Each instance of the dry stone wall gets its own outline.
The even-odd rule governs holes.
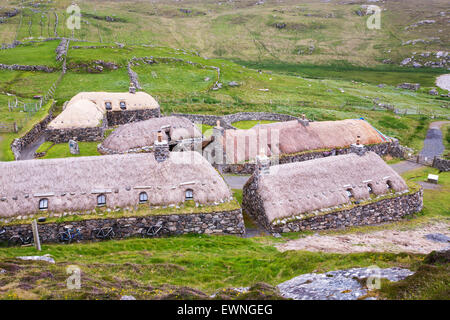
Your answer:
[[[403,195],[363,205],[357,205],[351,209],[347,209],[283,223],[275,225],[269,222],[264,210],[263,202],[257,193],[256,189],[249,186],[244,189],[243,200],[243,209],[260,225],[270,232],[274,233],[289,232],[295,232],[307,230],[316,230],[335,229],[353,226],[368,225],[378,224],[384,222],[398,221],[404,217],[412,214],[421,211],[423,207],[423,190],[421,189],[415,193]],[[253,180],[249,184],[257,182]]]
[[[58,242],[58,234],[65,231],[63,227],[69,225],[75,228],[79,228],[82,235],[82,240],[96,240],[93,230],[112,227],[117,239],[142,236],[142,232],[151,226],[160,225],[163,227],[159,235],[165,236],[186,234],[190,233],[201,234],[244,235],[245,231],[244,223],[241,209],[236,210],[199,214],[179,214],[159,215],[140,217],[132,217],[112,219],[97,219],[77,221],[62,223],[39,223],[38,228],[41,241],[45,243],[54,242]],[[20,234],[25,235],[31,232],[31,225],[25,225],[9,225],[4,227],[5,233],[0,235],[0,241],[6,241],[14,235]]]
[[[143,121],[148,119],[160,117],[160,108],[154,109],[133,110],[113,111],[107,112],[106,118],[108,126],[114,126],[121,125],[133,122]]]
[[[439,157],[435,157],[432,165],[435,169],[436,168],[442,172],[446,172],[450,171],[450,160],[441,158]]]

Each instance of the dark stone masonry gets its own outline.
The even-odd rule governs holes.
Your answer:
[[[45,131],[46,126],[51,122],[53,118],[53,113],[51,109],[48,116],[47,116],[41,121],[35,125],[34,125],[32,129],[26,133],[23,137],[14,139],[10,146],[16,160],[18,160],[22,151],[30,144],[37,140],[41,134]]]
[[[450,160],[441,158],[439,157],[435,157],[433,161],[433,162],[432,166],[442,172],[446,172],[450,171]]]
[[[160,108],[154,109],[133,110],[115,111],[111,111],[107,112],[106,118],[107,120],[107,124],[109,127],[127,124],[128,123],[142,121],[147,120],[152,118],[156,118],[160,117]]]
[[[264,212],[261,199],[254,199],[254,201],[244,199],[243,209],[250,214],[253,219],[266,229],[272,233],[291,232],[296,232],[306,230],[316,230],[335,229],[353,226],[378,224],[384,222],[390,222],[397,221],[408,215],[421,211],[423,207],[423,189],[414,193],[401,195],[394,197],[363,205],[358,205],[350,209],[345,209],[329,213],[321,214],[309,218],[305,218],[288,222],[286,217],[285,223],[275,224],[270,224]],[[244,198],[246,197],[244,192]]]
[[[146,229],[152,226],[161,225],[162,227],[160,235],[165,236],[186,234],[191,233],[200,234],[241,235],[245,233],[244,223],[241,209],[236,209],[238,210],[198,214],[181,214],[157,215],[141,217],[131,217],[112,219],[97,219],[77,221],[61,223],[39,223],[38,228],[41,241],[45,243],[54,242],[58,242],[58,234],[65,231],[64,226],[71,226],[74,228],[79,228],[82,235],[82,240],[96,240],[93,229],[109,228],[113,228],[115,235],[117,239],[142,236]],[[25,225],[9,225],[4,227],[6,233],[0,234],[0,241],[6,241],[14,235],[21,234],[25,235],[31,232],[31,225]]]
[[[50,141],[56,143],[62,143],[67,142],[72,139],[79,141],[91,142],[94,141],[99,141],[103,139],[105,130],[105,127],[101,127],[87,128],[63,129],[46,129],[45,131],[46,137],[46,141]]]
[[[332,149],[328,150],[307,152],[295,154],[284,154],[279,157],[279,163],[275,164],[282,164],[306,161],[331,156],[347,154],[351,153],[351,147],[338,149]],[[373,145],[365,145],[367,151],[372,151],[381,156],[390,155],[397,158],[404,158],[406,150],[404,147],[399,144],[397,140],[393,140],[393,142],[389,142]],[[235,174],[252,174],[256,167],[255,161],[251,162],[239,164],[231,164],[215,165],[222,173]]]

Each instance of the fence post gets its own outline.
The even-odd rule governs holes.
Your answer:
[[[17,122],[14,122],[14,132],[17,133],[18,131]]]
[[[41,246],[39,236],[37,221],[35,218],[32,222],[32,229],[33,233],[34,241],[35,246],[38,251],[41,251]]]

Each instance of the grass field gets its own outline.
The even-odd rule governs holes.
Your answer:
[[[80,154],[76,155],[71,154],[69,147],[67,143],[56,144],[50,147],[48,142],[40,147],[41,150],[37,150],[37,152],[41,152],[46,149],[46,155],[41,159],[60,158],[74,157],[91,156],[96,156],[101,154],[97,150],[97,146],[100,142],[78,142]]]

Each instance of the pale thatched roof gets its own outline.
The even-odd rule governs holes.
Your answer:
[[[112,106],[112,111],[121,111],[120,106],[120,101],[125,101],[127,110],[133,110],[152,109],[159,108],[158,102],[150,95],[144,92],[137,92],[133,94],[128,92],[115,93],[107,92],[81,92],[76,95],[69,101],[69,105],[77,101],[82,100],[88,100],[93,102],[100,107],[106,112],[105,102],[111,102]]]
[[[403,179],[376,154],[368,151],[364,156],[359,156],[353,153],[345,155],[335,156],[306,161],[274,166],[270,167],[270,173],[260,175],[257,192],[263,201],[265,212],[270,222],[276,219],[288,217],[321,209],[329,208],[348,203],[349,199],[346,190],[350,189],[356,200],[366,199],[370,197],[368,188],[370,184],[375,195],[380,195],[388,193],[387,180],[396,192],[402,192],[408,190],[407,186]],[[251,179],[256,179],[256,172]]]
[[[222,140],[228,159],[233,159],[233,162],[240,162],[254,158],[263,151],[268,155],[275,154],[291,154],[304,151],[348,147],[355,142],[358,135],[361,137],[361,144],[376,144],[385,142],[385,137],[381,134],[366,121],[361,119],[349,119],[338,121],[324,121],[310,122],[308,126],[304,126],[296,120],[284,122],[280,122],[268,124],[260,124],[249,130],[226,130]]]
[[[175,152],[170,154],[170,159],[160,163],[156,161],[153,154],[133,154],[41,160],[29,160],[14,162],[0,162],[0,217],[37,213],[39,199],[48,198],[50,211],[60,212],[92,209],[96,207],[98,194],[103,193],[107,196],[107,207],[123,207],[137,204],[139,199],[139,193],[145,191],[148,195],[148,203],[156,205],[164,205],[182,203],[185,199],[185,193],[186,189],[192,189],[194,194],[194,201],[200,203],[211,203],[229,199],[231,195],[229,188],[214,168],[198,152]]]
[[[95,127],[100,125],[103,118],[107,111],[105,105],[106,101],[111,103],[112,111],[123,111],[120,107],[120,102],[125,102],[126,109],[131,111],[135,110],[154,109],[159,108],[158,102],[151,96],[144,92],[137,92],[133,94],[128,92],[121,93],[99,92],[81,92],[73,97],[68,103],[66,107],[59,116],[54,119],[48,126],[49,129],[61,129],[78,128]]]
[[[54,119],[51,122],[48,126],[49,129],[57,129],[80,128],[95,127],[99,125],[104,116],[104,113],[102,109],[94,103],[88,100],[79,100],[75,102],[70,104],[69,104],[63,112]]]
[[[165,127],[170,126],[168,138],[164,130],[163,131],[163,140],[176,141],[193,138],[201,138],[202,134],[192,122],[188,118],[170,116],[168,117],[154,118],[147,120],[123,125],[118,128],[106,138],[101,147],[103,147],[118,153],[125,152],[130,149],[141,148],[147,146],[153,146],[154,142],[157,138],[158,131]]]

